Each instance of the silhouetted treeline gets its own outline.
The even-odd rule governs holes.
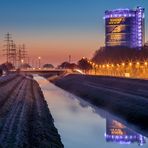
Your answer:
[[[82,59],[78,61],[78,67],[86,73],[88,71],[92,69],[92,66],[89,62],[88,64],[88,60],[86,58],[82,58]]]
[[[2,74],[4,70],[6,74],[7,73],[12,69],[15,67],[10,63],[4,63],[0,65],[0,77]]]
[[[51,64],[45,64],[44,63],[43,68],[53,68],[55,67]]]
[[[60,66],[59,64],[58,68],[69,69],[74,69],[78,67],[75,63],[71,63],[64,61],[66,62],[63,62]]]
[[[21,63],[20,68],[21,68],[25,69],[30,68],[32,67],[28,64],[26,63],[22,64]]]
[[[120,63],[124,61],[125,62],[134,61],[132,62],[141,61],[148,60],[148,46],[145,46],[141,49],[137,49],[133,48],[135,49],[124,47],[102,47],[98,50],[95,53],[92,59],[92,61],[95,61],[93,62],[101,64],[108,63]]]

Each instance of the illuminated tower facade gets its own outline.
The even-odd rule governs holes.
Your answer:
[[[130,9],[118,9],[109,11],[105,11],[105,30],[106,28],[105,37],[105,41],[106,47],[122,46],[132,48],[140,48],[144,45],[145,35],[145,29],[144,24],[145,26],[144,15],[144,8],[140,7],[136,7],[138,8],[132,10]]]

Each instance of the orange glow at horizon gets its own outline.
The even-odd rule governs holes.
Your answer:
[[[72,57],[71,62],[75,62],[75,63],[79,60],[84,56],[88,58],[91,58],[96,50],[100,47],[102,42],[103,42],[104,38],[103,38],[99,42],[99,33],[97,32],[80,32],[76,31],[66,32],[57,32],[44,32],[40,31],[42,32],[36,32],[33,34],[28,32],[21,34],[17,32],[12,33],[12,37],[17,45],[24,43],[25,43],[27,52],[29,57],[30,64],[34,62],[34,63],[37,62],[37,57],[42,57],[41,62],[42,65],[46,63],[50,63],[54,65],[58,65],[65,61],[68,61],[69,54]],[[4,58],[1,53],[0,63],[4,62],[6,58]]]
[[[90,58],[92,57],[96,49],[97,50],[99,47],[98,40],[94,39],[78,39],[80,38],[74,39],[70,39],[66,38],[61,39],[55,38],[56,39],[51,39],[43,41],[44,40],[33,41],[29,43],[27,47],[30,57],[35,57],[33,58],[40,56],[42,57],[42,62],[45,63],[61,64],[61,62],[68,61],[68,56],[71,55],[72,57],[72,62],[76,62],[81,58],[84,56]]]

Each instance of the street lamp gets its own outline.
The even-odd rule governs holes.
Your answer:
[[[125,66],[125,63],[122,63],[122,66]]]
[[[24,62],[24,60],[22,58],[21,61],[22,65]]]
[[[130,61],[129,66],[132,66],[132,63]]]
[[[24,61],[25,60],[21,59],[21,63],[20,68],[23,69],[23,65]]]
[[[146,67],[148,64],[147,62],[143,63],[145,64]]]
[[[135,64],[140,65],[140,63],[138,62]]]
[[[41,67],[41,57],[38,57],[39,66],[39,70]]]

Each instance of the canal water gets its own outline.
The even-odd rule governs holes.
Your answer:
[[[100,109],[95,107],[81,99],[61,89],[54,85],[44,78],[35,75],[35,79],[39,84],[43,92],[45,98],[48,104],[48,106],[54,119],[54,123],[60,135],[65,148],[110,148],[137,148],[141,145],[144,148],[148,148],[147,138],[125,126],[121,123],[115,120],[115,117],[104,111]]]

